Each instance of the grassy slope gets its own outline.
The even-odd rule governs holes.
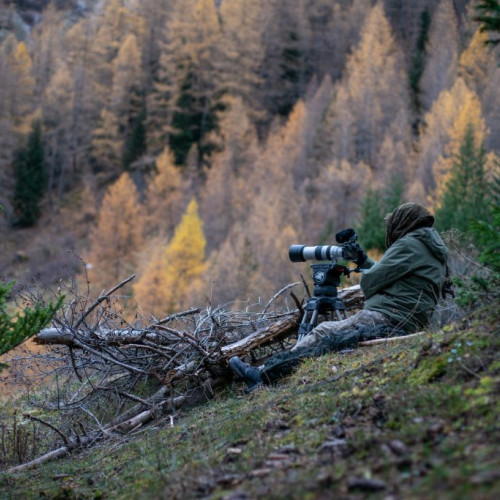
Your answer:
[[[168,418],[124,441],[106,445],[13,477],[0,477],[0,497],[5,498],[200,498],[333,498],[350,498],[489,499],[500,498],[500,425],[497,418],[500,413],[500,358],[499,303],[456,325],[436,333],[398,343],[362,348],[348,354],[334,354],[306,361],[298,372],[278,386],[242,397],[240,383],[222,393],[214,401],[181,415],[171,427]]]

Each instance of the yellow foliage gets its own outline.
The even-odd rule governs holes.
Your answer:
[[[152,246],[152,250],[146,253],[147,263],[141,277],[133,287],[133,290],[137,303],[147,311],[157,317],[163,316],[165,312],[173,309],[172,294],[167,281],[166,270],[165,245],[162,241],[155,241]]]
[[[202,287],[202,276],[206,269],[205,254],[206,241],[198,211],[198,204],[196,200],[192,199],[185,214],[176,229],[172,240],[165,252],[166,264],[166,276],[177,306],[183,307],[189,305],[190,297],[198,295]]]
[[[134,289],[139,304],[146,310],[156,315],[163,315],[173,312],[178,308],[195,305],[199,299],[203,285],[202,278],[207,266],[205,259],[205,250],[206,242],[196,200],[192,199],[171,241],[165,249],[156,251]]]
[[[472,126],[474,133],[474,144],[477,149],[484,143],[487,132],[485,121],[483,117],[480,101],[476,93],[470,90],[464,94],[460,101],[448,102],[454,107],[454,119],[448,131],[448,142],[445,148],[445,153],[434,163],[433,170],[436,187],[430,201],[434,209],[438,207],[450,175],[451,168],[454,160],[458,155],[466,133],[468,126]]]
[[[175,164],[173,155],[168,147],[158,157],[156,163],[156,173],[151,179],[148,184],[146,192],[145,200],[147,212],[147,233],[152,234],[166,235],[170,236],[173,231],[175,226],[179,221],[182,210],[181,205],[183,201],[182,188],[182,178],[180,170]]]
[[[104,288],[108,289],[134,272],[136,252],[142,244],[143,240],[142,230],[143,220],[142,208],[139,202],[136,187],[128,173],[124,173],[108,190],[103,200],[99,214],[97,225],[91,235],[91,248],[88,259],[90,265],[89,276],[92,285],[100,291]]]
[[[470,88],[478,91],[487,81],[489,71],[496,66],[494,52],[485,49],[485,43],[489,38],[487,33],[477,30],[474,35],[467,49],[463,51],[459,61],[459,76],[462,77]]]

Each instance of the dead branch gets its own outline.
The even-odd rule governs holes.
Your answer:
[[[233,355],[252,356],[256,362],[260,357],[282,348],[286,339],[296,334],[301,314],[301,301],[292,294],[298,310],[269,311],[275,300],[298,283],[285,286],[272,297],[261,311],[256,311],[260,304],[247,305],[244,311],[231,309],[221,306],[206,309],[194,308],[156,320],[140,321],[146,328],[134,326],[119,327],[127,323],[113,307],[112,294],[131,280],[133,275],[103,294],[81,315],[75,306],[67,309],[64,317],[58,319],[57,326],[44,329],[34,338],[38,344],[68,347],[38,357],[48,359],[48,369],[44,375],[60,374],[60,380],[66,380],[57,386],[56,401],[47,403],[46,408],[64,410],[64,418],[72,419],[70,423],[85,421],[85,436],[66,438],[65,445],[27,464],[11,468],[9,472],[24,470],[103,440],[117,433],[128,433],[144,425],[166,411],[199,404],[213,397],[215,388],[228,383],[233,378],[227,362]],[[339,297],[343,299],[347,308],[359,307],[363,300],[362,292],[358,286],[339,291]],[[138,387],[150,387],[150,378],[157,379],[162,386],[150,397],[138,391]],[[107,417],[95,411],[109,406],[111,414]],[[82,304],[87,300],[77,298]]]
[[[104,293],[104,295],[100,295],[98,299],[83,313],[81,317],[77,322],[74,327],[75,331],[82,324],[86,317],[88,317],[93,310],[100,305],[103,301],[107,299],[116,291],[135,278],[135,273],[129,277],[110,289],[110,290]]]
[[[56,427],[49,423],[44,420],[34,416],[28,413],[23,413],[24,417],[42,424],[48,427],[59,435],[62,439],[66,446],[70,446],[69,441],[65,434]]]
[[[358,345],[361,346],[369,346],[377,344],[397,342],[425,334],[425,331],[421,331],[413,334],[404,335],[402,336],[383,338],[366,341],[359,342]]]
[[[299,282],[295,282],[297,283],[291,283],[284,287],[275,294],[268,302],[264,308],[261,314],[265,314],[273,302],[286,291],[291,288],[296,286],[297,285],[301,283]]]

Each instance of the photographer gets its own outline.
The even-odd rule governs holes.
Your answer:
[[[296,351],[316,345],[324,337],[341,337],[349,331],[361,327],[374,327],[382,325],[409,333],[421,330],[428,325],[440,296],[442,295],[447,275],[447,249],[437,231],[432,228],[434,218],[427,209],[417,203],[404,203],[386,217],[386,241],[387,251],[379,262],[373,262],[358,245],[351,246],[344,254],[344,258],[354,261],[363,270],[360,285],[366,300],[363,309],[351,317],[340,321],[325,321],[317,326],[293,347],[291,351]],[[259,369],[246,364],[236,357],[230,360],[230,367],[252,388],[262,383]]]

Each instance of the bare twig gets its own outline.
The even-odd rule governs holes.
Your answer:
[[[62,439],[65,445],[69,447],[70,445],[69,441],[65,434],[53,425],[40,418],[34,416],[28,413],[24,413],[23,415],[24,417],[42,424],[48,427],[59,435]]]
[[[135,273],[129,277],[118,284],[106,292],[102,295],[100,295],[98,299],[83,313],[81,317],[74,326],[74,330],[77,330],[82,323],[89,314],[105,300],[116,291],[135,278]]]
[[[287,290],[299,284],[301,282],[295,282],[297,283],[292,283],[287,285],[277,292],[269,301],[264,308],[261,314],[265,315],[268,309],[275,300]]]

